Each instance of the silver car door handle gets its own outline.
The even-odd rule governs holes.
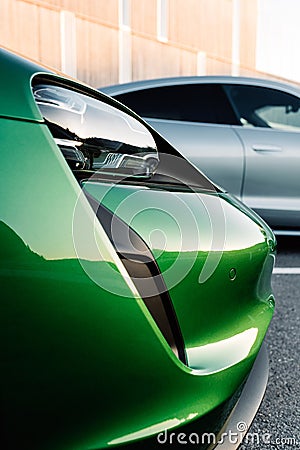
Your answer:
[[[281,152],[282,150],[282,148],[278,146],[272,145],[256,144],[252,146],[252,149],[257,152]]]

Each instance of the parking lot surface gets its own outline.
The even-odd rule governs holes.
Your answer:
[[[269,380],[265,396],[258,413],[250,429],[245,443],[241,446],[241,450],[255,450],[300,449],[300,385],[299,381],[300,373],[300,334],[299,330],[300,302],[300,237],[278,237],[278,253],[276,263],[276,269],[273,275],[272,283],[276,301],[276,310],[265,341],[268,349],[270,367]]]

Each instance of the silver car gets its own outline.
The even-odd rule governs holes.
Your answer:
[[[253,78],[212,76],[210,77],[190,77],[168,78],[135,82],[102,88],[100,90],[112,96],[135,111],[179,150],[196,166],[215,182],[236,196],[260,214],[278,233],[291,234],[300,234],[300,89],[291,85]]]

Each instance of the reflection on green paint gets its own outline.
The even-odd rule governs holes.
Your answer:
[[[225,195],[190,194],[172,189],[115,186],[102,202],[131,225],[150,245],[167,282],[189,355],[196,355],[198,369],[202,363],[203,372],[184,366],[171,351],[144,304],[126,278],[124,269],[113,248],[83,195],[78,185],[42,119],[33,99],[29,79],[41,69],[1,51],[1,89],[0,120],[1,152],[0,270],[1,292],[0,312],[1,372],[1,409],[4,420],[3,431],[11,448],[26,448],[44,450],[84,450],[109,447],[132,438],[148,436],[166,425],[173,427],[200,417],[205,430],[207,414],[221,405],[239,390],[253,363],[273,312],[270,277],[273,261],[271,249],[275,244],[271,232],[251,213]],[[231,352],[244,337],[249,345],[250,351],[230,361]],[[110,185],[87,183],[93,197],[101,199]],[[115,295],[92,280],[97,276],[107,285],[117,286],[120,295]],[[214,367],[206,352],[214,348]],[[224,417],[217,416],[215,425],[218,431]],[[236,269],[236,278],[233,282],[229,276],[232,267]],[[198,279],[206,263],[207,270],[204,279]],[[226,352],[219,353],[224,344]]]
[[[97,182],[86,182],[84,188],[99,201],[103,203],[132,227],[147,243],[152,250],[169,290],[186,345],[187,353],[201,354],[202,348],[211,345],[216,346],[225,339],[228,343],[227,352],[235,353],[236,336],[243,336],[251,329],[256,329],[255,336],[242,360],[257,353],[273,313],[270,277],[272,270],[273,259],[266,241],[266,234],[263,223],[257,224],[246,214],[232,205],[230,199],[223,195],[179,192],[175,194],[155,188],[138,189],[134,186],[110,185]],[[211,366],[209,362],[205,368],[205,357],[202,366],[203,373],[228,367],[228,360],[221,353]],[[211,271],[205,282],[199,281],[205,266]],[[230,273],[233,268],[237,274],[233,282]],[[215,220],[222,211],[221,221]],[[161,233],[166,238],[161,240]],[[223,241],[218,238],[224,236]]]

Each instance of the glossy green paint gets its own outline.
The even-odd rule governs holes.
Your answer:
[[[187,246],[186,252],[194,253],[196,260],[188,275],[190,282],[186,285],[185,280],[173,287],[171,293],[189,348],[223,340],[253,328],[258,328],[258,334],[249,354],[225,370],[211,370],[206,373],[186,367],[173,354],[126,275],[122,265],[102,228],[98,222],[46,126],[42,124],[33,103],[29,80],[43,70],[16,58],[1,55],[1,107],[0,116],[1,157],[0,268],[1,294],[0,311],[1,371],[1,406],[4,422],[5,448],[80,450],[101,448],[129,440],[150,435],[203,416],[234,393],[248,373],[272,313],[271,296],[268,285],[269,273],[264,273],[264,265],[270,251],[261,226],[253,224],[253,239],[226,253],[212,278],[200,285],[197,278],[209,243],[195,251]],[[174,260],[174,252],[182,265],[185,258],[176,246],[176,230],[174,230],[174,247],[168,252],[155,248],[162,269]],[[237,256],[239,260],[236,283],[228,281],[228,272]],[[126,189],[115,187],[112,197],[117,202],[126,197]],[[142,220],[134,226],[146,240],[145,224]],[[101,185],[95,185],[94,197],[101,196]],[[210,295],[208,288],[214,277],[216,285]],[[158,195],[155,190],[149,193],[156,203]],[[166,193],[163,203],[171,201],[170,194]],[[79,219],[74,230],[74,210]],[[107,286],[117,289],[118,295],[108,290]],[[243,299],[247,286],[252,288]],[[197,299],[196,289],[203,290]],[[106,203],[115,211],[114,204]],[[152,221],[157,220],[153,210]]]
[[[152,432],[149,427],[161,423],[160,431],[164,428],[164,422],[170,420],[174,423],[201,416],[231,395],[248,372],[252,359],[243,362],[231,373],[219,372],[211,376],[197,376],[179,362],[169,349],[140,300],[135,298],[116,268],[111,283],[123,286],[123,297],[111,294],[93,282],[83,270],[76,256],[72,239],[72,220],[79,189],[68,168],[54,145],[45,126],[1,119],[0,133],[7,150],[3,156],[6,169],[1,178],[1,190],[4,195],[1,214],[1,284],[2,288],[1,313],[1,367],[2,405],[6,420],[6,428],[14,443],[14,430],[18,429],[24,442],[30,442],[31,448],[72,449],[100,448],[109,442],[145,428],[145,435]],[[86,217],[83,231],[86,241],[86,259],[101,273],[101,277],[111,277],[110,267],[114,261],[113,249],[102,235],[104,260],[93,261],[94,250],[89,239],[89,230],[94,231],[94,224],[86,212],[87,205],[82,204],[82,214]]]
[[[33,96],[29,88],[32,75],[37,73],[50,72],[43,68],[25,59],[19,57],[5,50],[0,48],[1,70],[1,93],[0,116],[38,121],[43,121],[39,111],[34,102]]]
[[[146,187],[142,189],[132,186],[112,185],[108,187],[105,183],[87,182],[84,189],[113,211],[134,229],[147,243],[155,256],[171,296],[182,332],[191,366],[202,373],[211,373],[220,370],[256,355],[261,344],[273,312],[273,298],[270,281],[274,258],[267,239],[268,228],[262,223],[257,224],[243,212],[231,204],[230,198],[225,194],[192,193],[181,191],[170,193],[167,189]],[[230,272],[233,268],[237,277],[231,281]],[[238,350],[244,348],[243,354]]]

